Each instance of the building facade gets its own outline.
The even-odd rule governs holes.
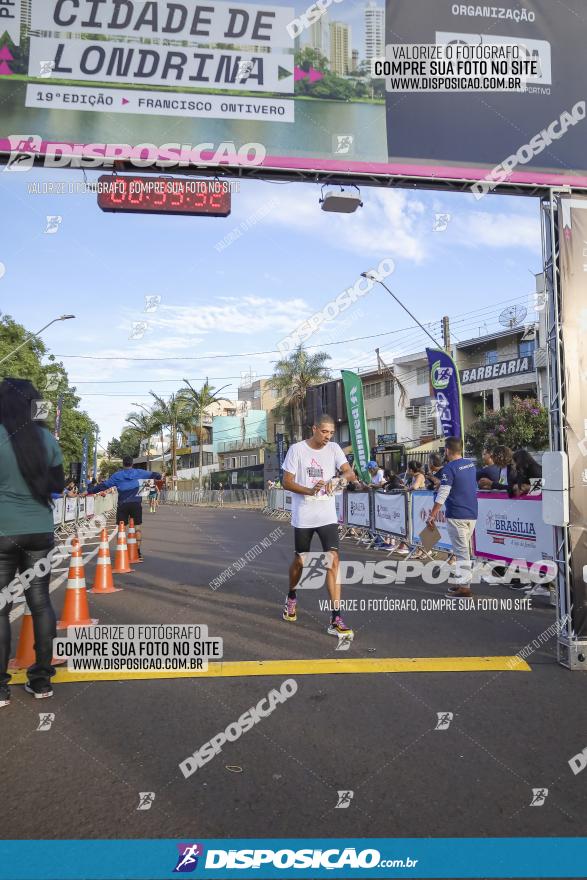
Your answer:
[[[378,6],[371,0],[369,1],[364,11],[365,47],[365,57],[368,62],[375,58],[383,58],[385,55],[385,12],[384,7]]]
[[[544,322],[540,321],[535,324],[518,327],[458,343],[456,347],[456,361],[461,383],[465,429],[473,420],[491,410],[496,410],[510,405],[514,396],[525,398],[537,398],[540,403],[547,405],[548,389],[546,379],[546,343]]]
[[[349,26],[341,22],[330,22],[329,27],[329,37],[330,45],[329,54],[330,70],[335,73],[341,76],[346,76],[349,72],[351,60],[351,30]]]

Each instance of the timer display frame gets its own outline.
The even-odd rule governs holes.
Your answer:
[[[231,191],[228,182],[206,179],[155,177],[144,175],[102,175],[98,180],[98,206],[105,212],[227,217],[231,212]]]

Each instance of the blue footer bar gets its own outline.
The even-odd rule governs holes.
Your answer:
[[[157,880],[185,874],[197,878],[215,878],[219,880],[277,878],[309,878],[398,878],[584,878],[587,874],[587,837],[575,838],[450,838],[301,839],[65,840],[38,840],[0,841],[0,880]]]

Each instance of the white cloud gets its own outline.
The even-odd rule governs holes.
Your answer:
[[[538,253],[541,249],[541,236],[539,219],[537,213],[533,215],[514,212],[507,212],[495,213],[476,211],[471,211],[463,214],[453,215],[453,219],[450,227],[457,239],[459,244],[471,247],[512,248],[525,248]]]
[[[353,214],[348,215],[322,212],[318,203],[320,192],[318,188],[296,186],[279,191],[277,198],[277,207],[267,216],[271,226],[282,226],[321,240],[330,247],[360,254],[368,258],[391,256],[418,263],[424,260],[429,223],[425,219],[426,208],[422,200],[410,193],[399,190],[384,190],[365,186],[360,194],[364,205]],[[251,194],[241,208],[244,214],[260,204]]]

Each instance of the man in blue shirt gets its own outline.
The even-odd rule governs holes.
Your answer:
[[[141,469],[134,469],[132,457],[126,455],[123,459],[123,468],[115,472],[112,476],[88,490],[88,494],[93,494],[115,487],[118,491],[118,503],[116,515],[116,522],[124,521],[127,525],[131,517],[134,521],[139,558],[139,562],[143,561],[141,549],[142,532],[141,528],[142,520],[142,498],[140,491],[143,485],[152,479],[161,480],[161,474],[157,472],[151,472]]]
[[[462,457],[462,441],[455,437],[447,437],[445,443],[445,451],[446,463],[439,473],[440,485],[427,523],[432,528],[440,510],[444,503],[446,512],[448,530],[454,554],[456,558],[459,575],[451,578],[452,586],[448,588],[447,597],[463,597],[472,595],[469,585],[471,580],[471,561],[470,544],[478,514],[476,469],[474,461]]]

